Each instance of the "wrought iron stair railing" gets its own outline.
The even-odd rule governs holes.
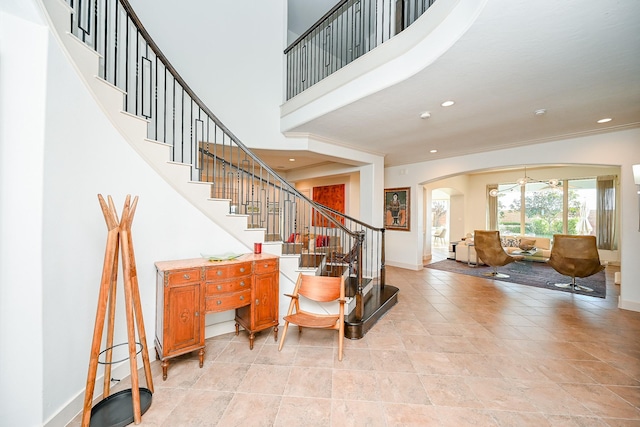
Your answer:
[[[413,23],[433,4],[436,0],[341,0],[337,4],[285,49],[287,69],[287,80],[286,95],[287,101],[391,38]]]
[[[300,255],[301,267],[321,264],[325,274],[340,274],[348,272],[356,294],[360,299],[369,282],[384,287],[384,230],[373,227],[320,205],[306,197],[283,179],[244,145],[210,110],[186,83],[155,43],[142,24],[127,0],[66,0],[72,11],[70,32],[101,55],[99,76],[122,90],[125,94],[123,111],[146,119],[148,123],[147,131],[149,139],[169,144],[172,148],[170,160],[191,165],[192,180],[211,183],[211,197],[230,200],[229,213],[247,215],[249,227],[264,228],[266,241],[282,241],[283,252]]]
[[[198,169],[200,173],[199,181],[211,183],[211,198],[230,200],[230,213],[247,215],[248,227],[265,229],[265,241],[281,243],[283,254],[300,255],[301,267],[321,267],[321,274],[331,275],[348,273],[353,291],[349,296],[362,292],[368,284],[384,285],[384,229],[372,227],[361,221],[309,199],[290,184],[271,172],[260,162],[239,147],[221,146],[203,141],[199,150]]]

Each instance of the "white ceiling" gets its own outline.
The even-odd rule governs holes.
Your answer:
[[[569,0],[487,0],[484,8],[472,26],[454,45],[431,65],[411,78],[297,127],[293,131],[313,134],[356,147],[385,154],[385,165],[392,166],[514,146],[531,144],[600,132],[640,126],[640,0],[601,1]],[[335,1],[289,0],[289,28],[299,34],[330,8]],[[271,152],[266,160],[270,165],[285,170],[327,160],[321,156],[296,154],[296,162],[288,162],[289,155],[281,156]],[[449,98],[457,103],[445,109],[439,105]],[[431,118],[422,120],[419,116],[422,111],[431,111]],[[612,122],[599,125],[596,120],[611,116]],[[546,114],[537,117],[533,111],[545,108]],[[434,155],[428,152],[433,149],[439,150]]]

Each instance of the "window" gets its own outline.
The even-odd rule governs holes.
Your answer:
[[[520,208],[521,204],[521,187],[517,186],[513,183],[503,184],[498,185],[498,205],[498,229],[501,235],[508,235],[521,234],[521,212]]]
[[[546,184],[540,183],[529,183],[524,188],[525,192],[524,199],[525,234],[529,235],[538,236],[550,237],[554,234],[562,234],[563,232],[565,205],[563,201],[564,192],[563,185],[553,188]]]
[[[447,221],[449,206],[449,200],[442,199],[438,200],[432,200],[432,223],[434,228],[447,228]]]
[[[522,186],[512,183],[498,184],[497,208],[498,228],[502,235],[527,235],[553,238],[553,234],[590,235],[595,235],[597,215],[596,178],[562,180],[555,187],[543,182],[529,182]]]

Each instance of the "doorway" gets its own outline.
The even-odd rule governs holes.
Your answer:
[[[432,247],[432,259],[446,259],[448,252],[450,229],[450,198],[449,193],[440,189],[433,189],[431,195],[431,225]]]

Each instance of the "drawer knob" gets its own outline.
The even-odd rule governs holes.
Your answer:
[[[241,281],[240,284],[241,287],[244,287],[245,286],[245,282],[243,281]]]
[[[239,299],[242,301],[244,300],[244,295],[241,295]]]
[[[242,266],[240,269],[240,273],[241,271],[243,273],[245,270],[244,266],[243,268]]]
[[[189,274],[185,274],[184,273],[183,278],[188,280],[189,278],[190,280],[190,276]]]
[[[216,286],[217,290],[221,290],[222,288],[222,286],[220,285],[218,285]]]
[[[256,299],[255,302],[256,305],[259,305],[259,299]]]
[[[217,305],[221,305],[222,303],[222,301],[221,300],[217,300],[216,304],[217,302]]]
[[[216,274],[219,276],[222,275],[222,271],[220,270],[218,270]]]

